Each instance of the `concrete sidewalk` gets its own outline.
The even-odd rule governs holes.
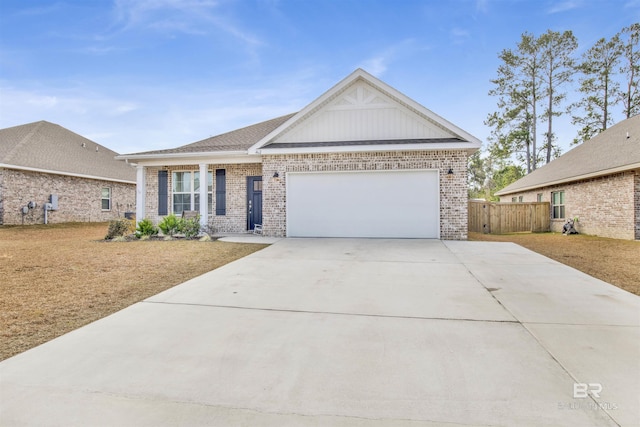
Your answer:
[[[164,292],[106,318],[0,363],[0,425],[171,425],[352,426],[526,425],[634,426],[640,423],[640,298],[513,244],[422,240],[324,239],[284,239],[265,249]],[[599,397],[583,397],[583,390],[600,391]]]

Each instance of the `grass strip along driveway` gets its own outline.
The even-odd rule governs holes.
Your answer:
[[[0,226],[0,360],[10,357],[117,311],[169,288],[261,249],[265,245],[175,240],[163,241],[107,242],[103,240],[108,228],[106,223],[13,226]]]
[[[614,239],[584,235],[563,235],[559,233],[522,233],[499,235],[493,235],[478,233],[469,233],[469,240],[513,242],[547,257],[574,268],[632,293],[640,296],[640,241]]]

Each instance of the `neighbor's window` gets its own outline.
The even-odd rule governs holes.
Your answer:
[[[552,192],[551,195],[552,219],[565,219],[565,208],[564,191],[559,191],[557,192]]]
[[[512,197],[511,201],[513,202],[511,203],[516,203],[517,201],[517,197]]]
[[[104,210],[110,210],[111,208],[111,189],[109,188],[102,188],[101,195],[101,209]]]
[[[537,202],[542,202],[543,195],[542,193],[538,193],[537,196]]]
[[[523,196],[519,196],[518,198],[518,202],[523,202]]]
[[[182,214],[183,211],[188,210],[199,211],[200,207],[200,177],[199,171],[177,171],[172,173],[172,211],[176,214]],[[212,172],[208,172],[208,212],[210,215],[212,208]]]

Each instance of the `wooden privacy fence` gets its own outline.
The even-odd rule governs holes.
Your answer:
[[[468,227],[470,232],[475,232],[495,234],[501,234],[515,232],[544,232],[550,230],[550,202],[514,203],[494,203],[482,201],[469,201],[468,216]]]

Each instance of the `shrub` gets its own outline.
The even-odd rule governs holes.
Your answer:
[[[119,219],[115,220],[111,220],[109,223],[109,226],[107,234],[105,237],[106,240],[110,240],[115,238],[124,236],[131,233],[133,225],[131,220],[123,219]]]
[[[182,221],[173,214],[170,214],[162,219],[162,221],[158,224],[158,228],[167,236],[172,236],[180,231]]]
[[[138,223],[135,234],[137,238],[153,236],[158,234],[158,228],[153,224],[151,220],[145,218]]]
[[[198,218],[191,218],[187,219],[182,219],[180,222],[180,230],[185,236],[185,237],[189,239],[194,238],[199,234],[200,230],[200,224]]]

